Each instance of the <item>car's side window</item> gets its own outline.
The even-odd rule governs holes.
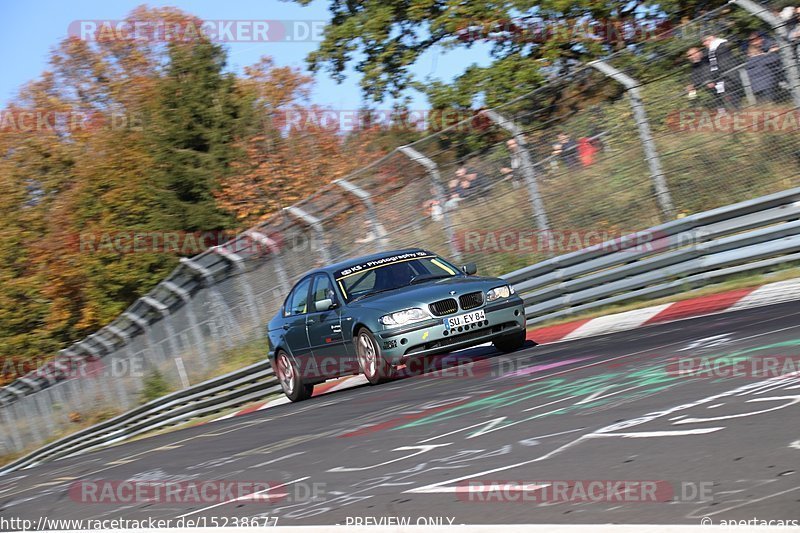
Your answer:
[[[311,308],[312,312],[316,312],[327,311],[332,303],[334,303],[336,298],[331,280],[327,274],[320,274],[314,277],[314,283],[312,291],[312,297]],[[328,305],[323,305],[321,309],[317,304],[319,303],[325,303]]]
[[[308,310],[308,294],[309,286],[311,282],[311,278],[306,278],[296,286],[287,300],[285,315],[289,316],[305,314]]]

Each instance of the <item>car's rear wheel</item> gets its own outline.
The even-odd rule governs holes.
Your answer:
[[[307,399],[312,396],[314,384],[303,384],[299,370],[291,358],[284,351],[279,351],[276,355],[276,375],[283,390],[285,395],[293,402],[301,401]]]
[[[526,330],[521,330],[521,331],[508,335],[503,336],[496,339],[493,342],[494,347],[498,350],[505,353],[512,352],[522,348],[526,341]]]
[[[359,364],[361,370],[371,384],[376,385],[389,380],[393,377],[394,373],[393,369],[382,356],[376,340],[373,334],[366,328],[361,328],[358,332],[356,338],[356,351]]]

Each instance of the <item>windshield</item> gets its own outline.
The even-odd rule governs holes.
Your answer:
[[[427,254],[423,256],[415,253],[407,255],[412,257],[399,256],[391,257],[353,266],[340,272],[337,277],[337,281],[346,300],[350,301],[380,292],[384,292],[427,280],[455,276],[460,274],[459,269],[438,256]]]

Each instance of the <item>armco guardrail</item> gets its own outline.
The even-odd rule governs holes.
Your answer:
[[[547,260],[502,276],[512,283],[525,300],[529,325],[609,305],[645,297],[653,298],[674,294],[733,274],[760,269],[800,259],[800,192],[800,187],[778,193],[693,215],[609,242]]]
[[[0,475],[44,462],[87,452],[144,433],[179,424],[226,409],[235,407],[281,391],[280,387],[269,362],[265,361],[238,370],[154,400],[128,412],[53,442],[11,463],[0,470]]]
[[[621,239],[550,259],[505,275],[525,300],[529,325],[602,306],[638,298],[663,296],[706,284],[722,277],[800,259],[800,187],[687,217]],[[9,465],[4,472],[91,450],[152,430],[179,423],[251,401],[280,390],[269,363],[265,361],[150,402],[125,414],[54,442]]]

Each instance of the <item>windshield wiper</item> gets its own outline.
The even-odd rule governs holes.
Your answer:
[[[410,280],[409,285],[415,284],[415,283],[419,282],[452,277],[451,275],[447,274],[422,274],[415,276]]]

